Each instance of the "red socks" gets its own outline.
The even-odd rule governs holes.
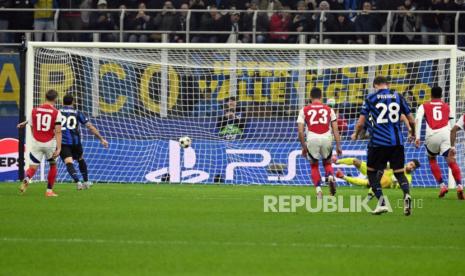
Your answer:
[[[324,163],[324,167],[326,175],[326,176],[333,175],[334,175],[334,171],[331,163],[329,161],[328,163]]]
[[[319,166],[318,162],[311,164],[311,176],[314,186],[320,186],[321,182],[321,178],[319,170]]]
[[[321,177],[319,169],[319,163],[317,162],[312,164],[311,165],[311,176],[314,186],[320,186],[321,184]],[[331,163],[330,162],[326,163],[325,161],[324,166],[325,172],[327,176],[332,175],[334,174],[334,170]]]
[[[53,185],[54,186],[57,174],[57,168],[56,164],[52,164],[54,165],[50,165],[50,168],[48,174],[48,182],[47,189],[53,189]],[[32,178],[36,172],[37,169],[35,168],[29,167],[26,172],[26,176],[30,179],[32,179]]]
[[[429,159],[431,170],[437,182],[440,184],[443,182],[441,171],[436,159]],[[461,172],[459,167],[457,163],[455,161],[448,164],[448,165],[452,172],[452,174],[457,185],[461,185]]]
[[[35,168],[29,167],[26,172],[26,176],[30,179],[32,179],[32,178],[34,175],[37,169]]]
[[[459,167],[457,163],[455,161],[448,164],[450,169],[451,169],[452,173],[453,176],[457,186],[461,184],[461,172]]]
[[[436,159],[429,159],[429,163],[431,168],[432,173],[437,182],[440,184],[443,182],[441,171]]]
[[[55,181],[57,174],[57,168],[56,164],[52,164],[54,165],[50,165],[50,168],[48,174],[48,182],[47,189],[53,189],[54,183],[55,185]]]

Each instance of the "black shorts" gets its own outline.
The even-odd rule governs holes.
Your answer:
[[[75,160],[77,160],[82,157],[83,153],[83,149],[81,144],[77,144],[79,145],[62,145],[62,148],[60,154],[61,159],[63,160],[69,157],[71,157]]]
[[[404,148],[403,144],[398,146],[386,147],[369,147],[367,157],[367,167],[372,168],[376,170],[385,170],[388,161],[390,164],[390,168],[394,170],[402,169],[404,168],[405,158]]]

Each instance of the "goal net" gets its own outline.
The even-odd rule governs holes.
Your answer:
[[[27,111],[43,102],[45,92],[50,89],[58,90],[60,98],[66,93],[72,93],[76,99],[76,107],[84,113],[110,143],[109,149],[104,149],[85,127],[81,126],[85,158],[89,168],[90,180],[99,182],[146,182],[256,184],[311,184],[309,162],[300,155],[300,146],[297,138],[296,119],[298,112],[309,100],[309,93],[312,87],[322,88],[325,103],[332,105],[338,115],[338,123],[343,139],[344,157],[355,157],[366,161],[366,140],[353,142],[349,140],[365,96],[372,91],[372,81],[376,75],[384,75],[391,79],[391,89],[403,94],[415,112],[416,108],[430,97],[431,86],[442,86],[445,92],[444,101],[449,102],[456,118],[464,112],[465,84],[465,59],[463,53],[449,46],[327,45],[174,44],[30,43],[28,51],[27,86]],[[414,173],[413,186],[436,186],[430,171],[424,147],[417,149],[406,143],[406,159],[419,159],[423,165]],[[460,133],[458,148],[460,167],[465,170],[463,137]],[[182,135],[192,138],[192,147],[182,148],[177,141]],[[336,167],[353,176],[358,176],[359,172],[352,166],[342,165]],[[70,180],[61,161],[59,167],[59,180]],[[448,175],[444,160],[440,160],[443,174]]]

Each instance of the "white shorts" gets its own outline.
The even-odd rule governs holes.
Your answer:
[[[320,160],[323,159],[323,160],[331,158],[332,152],[333,146],[332,148],[332,143],[333,141],[332,136],[323,136],[321,137],[311,137],[307,138],[307,147],[309,155],[309,158],[314,161]]]
[[[425,146],[429,155],[431,156],[442,155],[448,150],[449,150],[451,146],[450,141],[450,132],[448,131],[441,131],[432,134],[426,137],[425,142]]]
[[[30,163],[34,165],[39,165],[41,161],[45,158],[45,160],[50,161],[54,161],[56,160],[51,158],[56,149],[56,140],[52,140],[48,142],[45,143],[37,141],[33,138],[32,141],[30,151]]]

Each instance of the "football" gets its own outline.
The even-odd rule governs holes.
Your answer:
[[[187,136],[184,136],[179,139],[179,143],[182,148],[186,148],[190,147],[192,142],[191,138]]]

